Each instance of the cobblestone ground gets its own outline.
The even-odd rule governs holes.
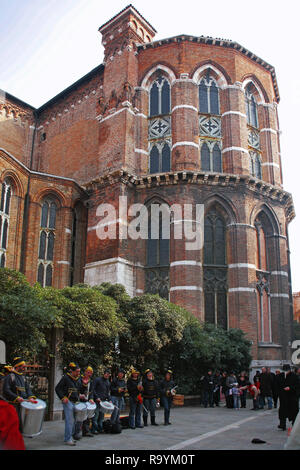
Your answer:
[[[195,407],[174,407],[171,412],[171,426],[163,426],[163,410],[157,410],[157,421],[160,426],[148,426],[142,429],[126,429],[119,435],[103,434],[92,437],[85,437],[78,441],[75,447],[66,446],[63,442],[64,428],[64,421],[45,422],[43,426],[43,433],[39,436],[31,439],[25,438],[26,450],[118,450],[159,450],[163,451],[212,450],[283,450],[287,437],[287,431],[278,430],[278,413],[277,409],[252,411],[250,400],[246,409],[234,410],[223,406],[211,408]],[[251,442],[254,437],[263,440],[265,444],[255,444]]]

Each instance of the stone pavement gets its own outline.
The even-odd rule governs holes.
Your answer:
[[[223,406],[211,408],[194,407],[173,407],[171,411],[171,426],[163,426],[163,409],[158,409],[156,413],[158,426],[149,426],[142,429],[125,429],[119,435],[103,434],[92,437],[82,438],[75,447],[66,446],[63,442],[64,428],[64,421],[44,422],[42,435],[33,438],[25,438],[26,450],[110,450],[125,450],[129,451],[140,450],[182,451],[195,450],[283,450],[287,437],[287,431],[278,430],[278,409],[253,411],[251,409],[252,403],[249,399],[246,409],[234,410]],[[258,438],[267,442],[264,444],[251,444],[252,438]]]

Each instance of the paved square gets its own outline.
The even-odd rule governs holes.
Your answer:
[[[44,422],[43,433],[35,438],[25,438],[25,446],[29,450],[159,450],[185,451],[190,450],[283,450],[287,437],[287,431],[278,430],[278,409],[251,411],[252,404],[249,399],[246,409],[234,410],[223,406],[211,408],[195,407],[174,407],[171,411],[171,426],[163,426],[163,409],[158,409],[157,414],[157,422],[161,425],[157,426],[149,425],[143,429],[125,429],[119,435],[103,434],[92,437],[85,437],[78,441],[75,447],[66,446],[63,442],[64,428],[64,421]],[[266,444],[251,444],[253,437],[266,441]]]

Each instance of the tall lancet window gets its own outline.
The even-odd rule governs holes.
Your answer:
[[[12,185],[9,179],[7,177],[2,184],[1,189],[0,212],[0,267],[5,267],[6,263],[7,249],[8,241],[8,237],[10,218],[11,205],[12,189]]]
[[[204,291],[205,313],[205,321],[222,327],[228,329],[227,310],[227,272],[226,249],[226,232],[225,223],[221,215],[217,211],[212,210],[205,216],[204,225]]]
[[[149,105],[148,128],[149,156],[149,173],[159,173],[171,171],[171,147],[172,143],[171,138],[171,91],[170,84],[166,77],[160,75],[152,82],[149,93]]]
[[[258,128],[258,123],[257,106],[256,99],[254,93],[254,87],[251,83],[246,87],[245,94],[245,102],[247,121],[248,125],[252,126],[253,127]]]
[[[198,89],[199,91],[199,124],[200,146],[201,167],[202,171],[217,172],[222,172],[222,136],[221,125],[220,106],[219,89],[216,81],[212,74],[210,69],[208,68],[205,75],[200,80]]]
[[[257,269],[256,273],[257,281],[256,285],[257,291],[258,319],[258,336],[260,342],[272,342],[271,306],[270,297],[270,281],[269,260],[269,256],[267,246],[267,240],[266,225],[263,217],[257,217],[255,221],[256,235],[256,265]]]
[[[169,217],[164,217],[166,205],[161,205],[160,202],[156,202],[157,207],[162,209],[155,216],[151,211],[151,205],[148,209],[148,234],[146,254],[146,268],[145,270],[146,280],[145,284],[147,293],[156,294],[160,295],[162,298],[169,299],[169,276],[170,254],[170,239],[169,235],[170,227],[166,225],[169,224]]]
[[[53,278],[53,269],[54,251],[57,207],[56,203],[50,199],[46,199],[43,203],[42,208],[40,228],[39,248],[38,259],[38,264],[37,281],[44,287],[51,286]]]
[[[260,136],[258,126],[258,121],[257,104],[256,99],[257,91],[253,84],[249,84],[246,88],[245,93],[245,105],[247,118],[248,136],[249,165],[249,170],[251,175],[258,179],[262,179],[262,162],[260,140]]]

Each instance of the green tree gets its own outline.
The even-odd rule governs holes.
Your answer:
[[[46,288],[42,290],[41,295],[56,311],[56,326],[62,327],[64,331],[63,338],[59,352],[65,365],[72,361],[78,362],[82,366],[90,364],[97,370],[100,366],[109,366],[114,362],[116,354],[115,344],[117,335],[125,327],[117,314],[117,303],[110,297],[106,296],[98,289],[82,286],[75,286],[62,289]]]
[[[16,271],[5,268],[0,268],[0,338],[5,341],[7,354],[7,359],[11,360],[14,356],[21,355],[30,361],[44,357],[47,351],[47,339],[49,331],[55,320],[55,313],[51,306],[43,301],[40,297],[37,289],[29,284],[24,275]]]

